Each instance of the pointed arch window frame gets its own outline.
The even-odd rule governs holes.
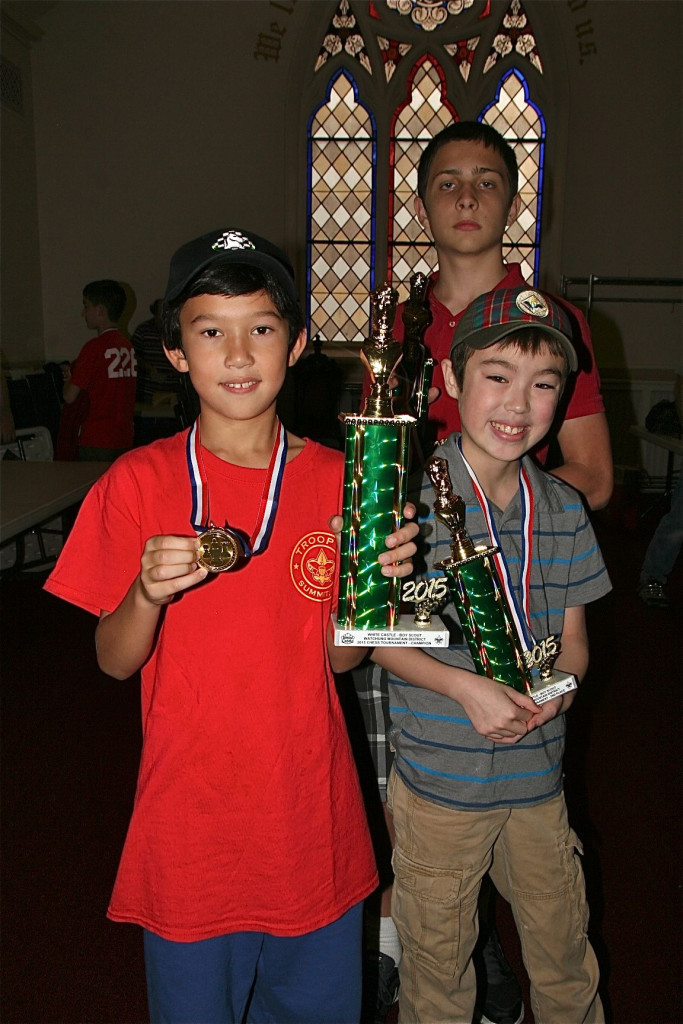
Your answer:
[[[408,243],[396,242],[395,230],[396,160],[396,144],[399,140],[396,130],[397,124],[402,113],[411,103],[415,79],[420,70],[428,63],[432,65],[441,82],[441,105],[448,110],[456,122],[460,119],[454,104],[448,98],[448,87],[447,78],[441,63],[434,53],[426,52],[417,58],[409,74],[406,86],[406,94],[403,100],[395,107],[390,121],[388,162],[389,166],[387,234],[387,279],[391,280],[395,263],[395,252],[397,248],[408,248]],[[432,243],[428,241],[417,246],[427,251]],[[413,137],[412,141],[421,141]]]
[[[404,232],[405,227],[395,226],[395,181],[397,122],[401,112],[411,103],[412,93],[408,93],[392,107],[389,84],[391,76],[381,76],[382,62],[373,57],[373,67],[364,68],[377,84],[385,77],[386,105],[373,86],[366,100],[367,85],[355,77],[360,68],[351,66],[353,56],[340,54],[326,84],[326,99],[315,107],[308,120],[307,133],[307,173],[306,244],[307,320],[311,327],[311,286],[314,237],[312,218],[312,121],[329,100],[334,85],[343,73],[350,82],[355,102],[360,106],[372,125],[372,186],[369,249],[369,278],[371,291],[381,268],[376,267],[378,248],[388,277],[393,273],[401,249],[410,250],[410,242],[396,247],[395,234]],[[510,55],[512,59],[506,68],[499,68],[493,99],[477,112],[471,109],[475,89],[467,100],[467,90],[472,84],[464,77],[464,89],[452,88],[451,69],[445,56],[448,52],[442,42],[435,39],[434,44],[444,47],[444,57],[430,50],[417,54],[408,73],[407,88],[411,87],[418,70],[429,59],[441,79],[441,97],[453,120],[472,119],[483,121],[488,113],[498,105],[505,82],[513,75],[521,85],[525,102],[534,112],[541,126],[539,137],[519,137],[515,134],[505,134],[506,139],[516,147],[532,141],[538,146],[539,162],[528,180],[536,181],[535,222],[532,228],[533,242],[529,241],[530,231],[522,226],[521,236],[516,242],[506,238],[503,243],[503,251],[507,259],[512,252],[523,264],[525,274],[538,285],[542,232],[543,192],[547,137],[546,118],[536,101],[531,98],[531,84],[518,62],[525,54]],[[387,218],[386,248],[377,233],[377,209]],[[416,248],[428,253],[430,243],[416,238]],[[481,80],[493,70],[479,68],[477,74]],[[378,150],[383,161],[380,176],[377,172]],[[364,41],[368,30],[359,23],[359,30]],[[378,133],[377,118],[381,113],[382,123]],[[382,195],[377,192],[378,176],[382,187]],[[530,208],[532,204],[527,202],[521,212]],[[487,18],[491,12],[488,4],[485,13]],[[379,32],[373,28],[376,38]],[[528,260],[525,251],[532,257]]]
[[[539,149],[538,170],[537,207],[535,217],[534,242],[527,248],[533,248],[536,257],[533,262],[533,286],[538,286],[540,271],[540,255],[543,203],[543,186],[545,159],[545,149],[547,136],[546,119],[538,104],[531,99],[528,81],[520,68],[513,64],[510,68],[501,73],[492,102],[483,109],[478,117],[479,121],[483,123],[487,113],[499,104],[501,94],[506,83],[510,77],[514,76],[521,84],[526,104],[534,110],[541,125],[541,138],[533,140],[538,144]],[[514,139],[504,136],[508,142],[519,145],[532,140],[515,137]],[[503,247],[504,253],[516,247],[516,243],[504,242]]]
[[[371,143],[371,196],[369,249],[370,253],[369,270],[368,311],[369,309],[369,293],[375,288],[376,268],[377,217],[377,125],[375,113],[361,100],[359,87],[351,68],[343,64],[330,74],[323,100],[312,110],[307,123],[307,179],[306,204],[306,323],[309,336],[313,334],[312,313],[312,282],[314,237],[312,229],[313,211],[313,147],[315,140],[312,130],[313,123],[321,110],[329,104],[333,89],[342,75],[351,86],[355,102],[363,109],[371,124],[369,139]],[[338,338],[328,340],[338,341]]]

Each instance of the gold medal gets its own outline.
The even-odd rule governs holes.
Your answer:
[[[243,543],[237,535],[229,529],[212,526],[197,537],[200,543],[197,560],[198,565],[212,573],[230,571],[245,554]]]

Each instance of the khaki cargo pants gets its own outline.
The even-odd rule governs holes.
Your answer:
[[[477,985],[471,958],[478,934],[477,901],[482,878],[488,871],[499,893],[511,904],[531,985],[531,1001],[536,1024],[602,1024],[605,1018],[597,991],[599,972],[595,954],[587,938],[588,913],[583,875],[578,855],[582,850],[576,834],[569,827],[564,795],[533,807],[474,812],[454,810],[417,797],[392,770],[388,791],[388,807],[393,811],[396,834],[392,912],[403,947],[400,975],[399,1021],[403,1024],[471,1024]]]

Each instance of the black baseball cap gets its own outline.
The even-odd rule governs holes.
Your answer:
[[[298,304],[298,298],[292,265],[285,253],[269,241],[249,231],[234,229],[215,229],[181,246],[174,254],[171,260],[168,281],[164,298],[165,305],[177,297],[196,274],[218,259],[229,260],[241,264],[252,265],[270,273],[278,282],[290,298]]]
[[[578,367],[577,355],[572,340],[572,331],[568,316],[555,299],[525,285],[512,289],[499,289],[479,295],[467,308],[454,333],[451,349],[451,357],[455,348],[465,342],[473,348],[479,349],[487,347],[520,330],[532,326],[540,329],[560,342],[566,354],[570,370],[576,371]]]

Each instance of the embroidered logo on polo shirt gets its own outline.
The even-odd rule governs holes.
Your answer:
[[[516,304],[519,309],[526,314],[540,318],[544,318],[548,316],[549,312],[548,306],[543,296],[534,290],[528,290],[520,293],[517,297]]]
[[[338,552],[336,540],[333,534],[321,531],[309,533],[300,539],[293,550],[290,562],[290,574],[296,590],[310,600],[321,602],[330,600],[338,565]]]
[[[226,250],[237,249],[246,249],[255,250],[255,245],[245,236],[237,231],[227,231],[213,243],[211,248],[214,250],[222,249]]]

